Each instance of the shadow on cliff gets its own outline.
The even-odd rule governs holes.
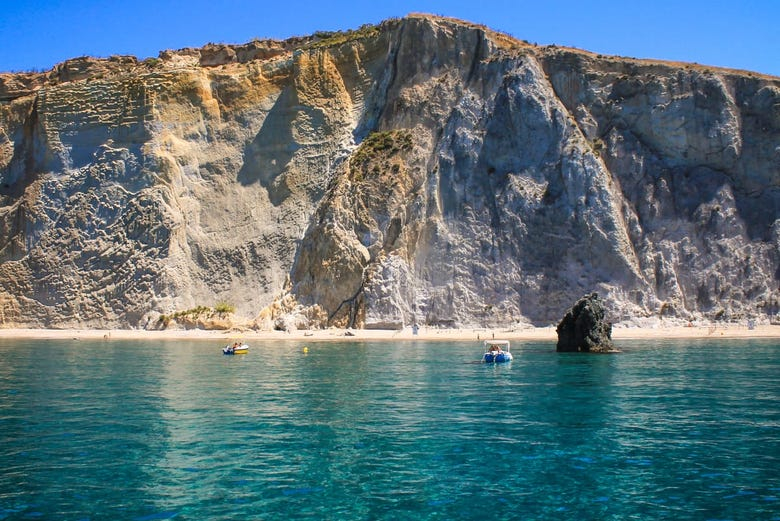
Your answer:
[[[259,183],[267,190],[270,201],[275,205],[279,205],[289,196],[290,192],[285,179],[284,173],[299,147],[294,138],[292,130],[296,114],[297,97],[293,88],[287,87],[282,92],[267,115],[258,133],[250,144],[245,148],[243,164],[237,176],[237,181],[243,185]]]

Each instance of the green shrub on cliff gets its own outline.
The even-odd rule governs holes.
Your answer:
[[[223,301],[221,301],[214,306],[214,310],[216,313],[221,315],[234,313],[236,309],[235,306]]]
[[[215,314],[223,316],[227,314],[234,313],[236,309],[234,305],[221,301],[213,307],[203,306],[199,306],[185,310],[177,311],[169,315],[163,314],[159,316],[158,320],[165,328],[169,325],[171,321],[196,320],[200,318],[212,318]]]
[[[411,132],[407,130],[374,131],[368,135],[354,153],[350,161],[352,179],[356,181],[362,181],[368,173],[377,174],[384,170],[392,170],[395,174],[399,170],[391,168],[398,165],[391,165],[389,160],[398,153],[411,150],[413,142]]]
[[[376,157],[381,154],[388,155],[388,156],[403,150],[405,151],[411,149],[412,145],[412,141],[411,132],[404,130],[393,130],[391,131],[383,131],[373,132],[366,137],[353,156],[352,160],[353,164],[362,164]]]

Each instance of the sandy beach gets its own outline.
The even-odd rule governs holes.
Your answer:
[[[546,327],[510,329],[467,328],[457,329],[444,329],[421,327],[415,334],[410,326],[401,330],[349,329],[300,330],[291,332],[277,331],[256,331],[183,329],[159,331],[133,330],[41,329],[0,329],[0,339],[28,338],[53,339],[154,340],[172,340],[181,339],[226,342],[238,339],[248,343],[253,340],[272,341],[347,341],[383,340],[398,341],[476,341],[492,338],[499,338],[520,341],[557,341],[557,335],[554,327]],[[780,325],[757,325],[752,328],[739,324],[697,325],[689,326],[657,324],[652,327],[625,327],[618,325],[613,328],[612,340],[633,339],[679,339],[712,338],[780,338]]]

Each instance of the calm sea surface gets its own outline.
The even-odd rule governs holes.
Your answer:
[[[624,352],[617,355],[557,354],[549,343],[515,343],[513,364],[495,367],[472,362],[481,356],[477,343],[309,343],[306,355],[302,343],[256,344],[247,356],[222,356],[220,344],[186,341],[166,342],[5,340],[0,342],[0,519],[129,520],[143,521],[165,519],[219,520],[356,519],[387,520],[508,519],[603,520],[647,519],[701,520],[780,520],[780,341],[621,342]]]

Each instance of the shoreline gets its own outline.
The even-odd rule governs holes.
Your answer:
[[[226,343],[238,339],[247,342],[254,340],[265,341],[476,341],[493,338],[521,341],[557,341],[555,326],[516,329],[496,328],[474,328],[444,329],[421,327],[415,335],[410,327],[399,330],[351,329],[347,330],[333,328],[321,330],[272,331],[204,330],[200,329],[155,331],[114,329],[95,330],[85,329],[0,329],[0,339],[63,339],[144,340],[200,340]],[[780,338],[780,325],[757,325],[752,328],[738,324],[697,326],[661,325],[655,327],[613,327],[612,340],[659,339],[754,338]]]

